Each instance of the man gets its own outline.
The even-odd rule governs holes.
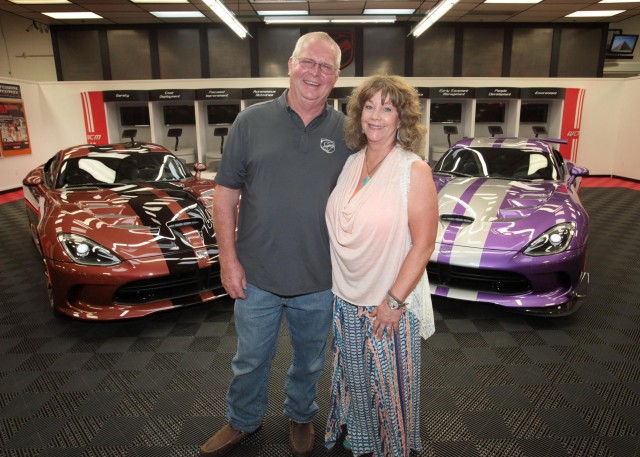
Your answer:
[[[229,295],[236,300],[234,313],[237,338],[237,352],[232,362],[233,378],[227,394],[227,424],[200,448],[201,457],[222,456],[260,427],[267,408],[269,374],[283,314],[287,318],[293,350],[293,359],[286,378],[284,413],[290,420],[290,448],[295,457],[309,456],[312,452],[314,437],[313,419],[318,409],[316,402],[317,383],[324,367],[327,338],[332,316],[331,270],[328,236],[324,216],[327,199],[350,152],[344,143],[343,130],[344,115],[328,107],[326,100],[338,78],[341,53],[339,46],[325,32],[313,32],[300,37],[288,62],[289,88],[278,99],[249,107],[241,112],[231,129],[216,180],[217,185],[214,196],[214,220],[219,247],[222,283]],[[235,230],[237,217],[238,223],[237,240]]]

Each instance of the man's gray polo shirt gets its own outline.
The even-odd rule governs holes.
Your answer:
[[[286,90],[279,99],[253,105],[241,111],[231,129],[226,143],[220,168],[215,178],[216,183],[229,188],[241,190],[237,247],[238,255],[250,284],[280,296],[291,296],[312,293],[331,288],[331,269],[329,241],[325,220],[326,202],[351,151],[345,146],[343,127],[344,115],[327,106],[324,112],[305,127],[299,116],[288,107]]]

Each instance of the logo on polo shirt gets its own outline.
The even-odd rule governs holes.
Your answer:
[[[335,143],[333,140],[322,138],[321,141],[320,146],[323,151],[327,153],[331,153],[335,152]]]

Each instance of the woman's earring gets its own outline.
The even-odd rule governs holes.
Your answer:
[[[401,137],[400,139],[400,130],[398,129],[396,133],[396,140],[399,141],[400,141]]]

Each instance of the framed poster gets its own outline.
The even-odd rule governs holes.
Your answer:
[[[31,148],[24,105],[20,97],[20,90],[19,86],[9,85],[0,85],[0,153],[2,157],[9,157],[13,156],[31,154]]]

